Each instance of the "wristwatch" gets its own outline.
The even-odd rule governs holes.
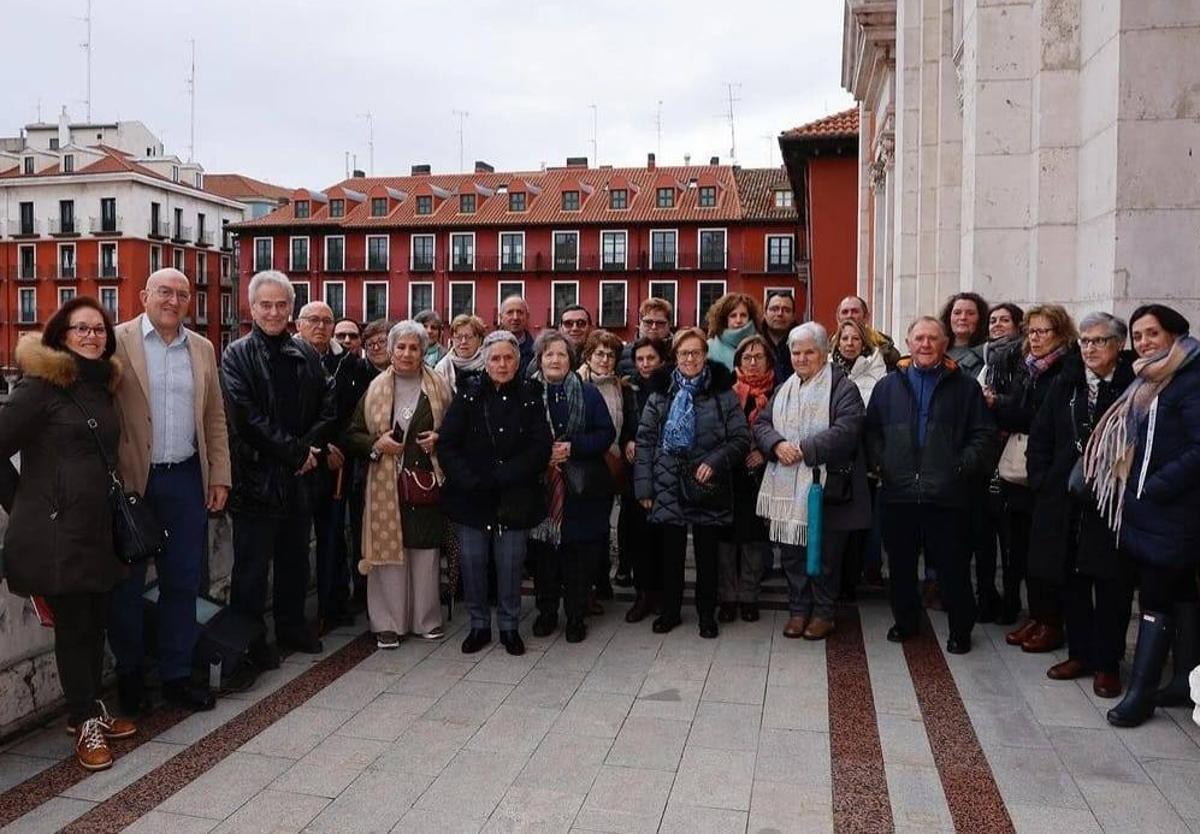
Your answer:
[[[373,463],[378,461],[382,459],[382,454],[378,450],[372,449],[369,455],[369,461]]]

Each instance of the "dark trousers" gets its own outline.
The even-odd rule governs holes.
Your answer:
[[[1131,614],[1133,587],[1130,577],[1102,578],[1074,573],[1069,577],[1065,591],[1065,613],[1069,658],[1083,662],[1090,670],[1117,674],[1126,646],[1126,635]]]
[[[971,586],[967,545],[967,523],[963,510],[920,504],[884,504],[882,508],[882,537],[889,556],[891,605],[896,624],[909,633],[916,633],[920,622],[921,602],[918,587],[918,556],[923,550],[927,567],[931,565],[937,572],[943,602],[947,611],[951,633],[959,637],[969,636],[975,621],[975,604]]]
[[[806,545],[780,544],[781,564],[788,584],[789,612],[790,616],[817,617],[833,621],[842,573],[842,555],[845,550],[849,532],[840,530],[827,530],[822,533],[820,571],[817,576],[809,576],[807,569],[807,559],[808,549]]]
[[[975,570],[976,593],[980,601],[995,599],[1000,597],[996,587],[997,547],[997,532],[988,506],[989,492],[988,483],[972,485],[968,509],[970,555],[974,558]]]
[[[347,493],[347,504],[350,533],[349,571],[355,596],[360,599],[365,599],[367,578],[358,571],[357,566],[362,556],[362,526],[365,503],[365,478],[358,472],[367,466],[366,461],[356,460],[348,461],[353,477],[349,476],[351,486]]]
[[[660,525],[660,547],[662,570],[662,615],[666,617],[678,617],[681,611],[684,586],[684,569],[686,553],[688,525]],[[717,601],[717,551],[723,528],[716,526],[691,525],[696,572],[695,589],[696,609],[701,620],[713,619]]]
[[[55,658],[71,724],[78,727],[79,723],[98,714],[97,700],[100,695],[104,653],[107,593],[76,593],[47,596],[46,601],[54,615]]]
[[[489,549],[494,560],[496,576],[497,620],[500,631],[514,631],[518,629],[520,613],[520,589],[529,531],[505,529],[501,531],[485,530],[456,523],[461,551],[461,566],[465,601],[467,606],[471,629],[490,629],[492,620],[488,599],[488,577]]]
[[[207,511],[199,457],[195,456],[186,462],[166,468],[151,468],[144,498],[169,533],[164,551],[155,561],[159,596],[155,608],[157,656],[160,680],[171,681],[191,676],[193,652],[198,633],[196,621],[196,601],[199,590],[207,529]],[[118,674],[137,673],[145,656],[143,595],[145,588],[146,563],[131,566],[126,578],[114,588],[109,601],[109,642],[115,657]]]
[[[607,542],[566,543],[555,546],[545,542],[530,540],[528,547],[529,557],[533,560],[535,593],[539,612],[556,616],[561,596],[565,615],[568,620],[582,620],[586,612],[588,594],[600,555],[607,555]]]
[[[345,538],[346,498],[336,498],[334,489],[336,473],[323,471],[317,481],[318,487],[314,498],[312,521],[315,534],[315,560],[319,618],[340,617],[346,610],[350,584],[349,556]]]
[[[623,554],[627,554],[632,571],[636,590],[643,593],[656,593],[662,590],[661,527],[650,523],[645,509],[631,496],[623,496],[619,526],[619,545]]]
[[[1142,612],[1157,612],[1171,617],[1175,606],[1179,604],[1195,602],[1200,598],[1197,588],[1196,568],[1192,566],[1186,567],[1166,567],[1138,562],[1139,607]]]
[[[1064,599],[1064,589],[1060,584],[1047,578],[1026,576],[1026,585],[1030,617],[1040,623],[1054,627],[1061,627],[1063,623]]]
[[[1014,606],[1014,610],[1020,610],[1020,587],[1022,582],[1026,582],[1031,522],[1031,514],[1023,509],[1014,508],[1008,493],[1025,488],[1005,484],[1001,486],[1005,499],[1005,506],[1003,512],[1003,528],[1002,556],[1007,554],[1007,560],[1004,564],[1003,586],[1006,604]],[[1030,616],[1035,616],[1031,607]]]
[[[246,615],[262,619],[265,613],[269,573],[273,570],[272,589],[276,636],[300,634],[305,629],[304,606],[308,582],[311,515],[306,502],[293,494],[286,517],[264,517],[251,513],[239,512],[233,514],[233,534],[234,562],[231,575],[230,605]]]

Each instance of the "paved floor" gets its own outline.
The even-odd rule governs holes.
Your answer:
[[[128,748],[111,770],[81,778],[63,759],[72,742],[57,724],[0,751],[0,818],[5,832],[126,830],[140,832],[406,832],[549,831],[647,832],[924,831],[1200,831],[1200,731],[1185,709],[1165,711],[1137,730],[1115,731],[1103,719],[1109,703],[1092,697],[1089,685],[1050,682],[1043,673],[1054,657],[1026,655],[1003,644],[1002,628],[977,629],[973,653],[943,658],[944,618],[929,614],[940,641],[901,649],[883,638],[891,619],[882,601],[867,601],[828,644],[782,639],[782,612],[766,612],[762,622],[725,625],[718,640],[700,640],[692,618],[666,638],[623,622],[621,603],[593,621],[585,643],[527,637],[528,654],[513,659],[500,647],[469,657],[459,653],[460,634],[438,645],[408,640],[396,651],[377,651],[351,629],[330,636],[325,659],[294,656],[247,693],[223,699],[212,713],[187,717]]]

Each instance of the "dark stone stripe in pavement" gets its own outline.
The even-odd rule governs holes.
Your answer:
[[[926,615],[920,634],[902,645],[945,796],[956,830],[984,834],[1009,834],[1015,830],[987,760],[980,745],[937,638]]]
[[[83,815],[61,831],[77,834],[97,834],[121,831],[220,762],[257,735],[319,692],[376,650],[374,637],[366,632],[187,748]],[[72,760],[67,763],[78,769]]]
[[[835,832],[873,832],[892,834],[894,826],[874,700],[858,609],[854,606],[843,606],[838,609],[837,628],[826,640],[827,676],[828,680],[833,822]]]

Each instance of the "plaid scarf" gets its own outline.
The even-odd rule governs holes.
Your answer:
[[[1070,345],[1064,344],[1047,354],[1039,358],[1033,356],[1031,352],[1025,356],[1025,364],[1031,380],[1036,380],[1043,374],[1051,368],[1072,349]]]

